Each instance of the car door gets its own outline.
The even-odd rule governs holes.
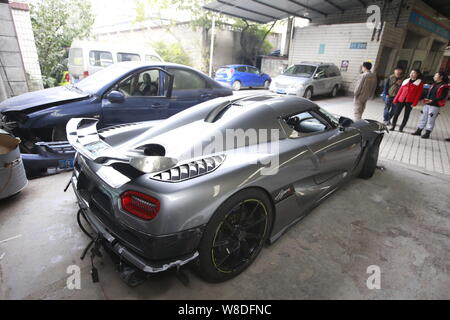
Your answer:
[[[247,87],[251,86],[251,75],[248,71],[247,68],[248,67],[242,66],[235,68],[235,72],[233,78],[236,80],[240,81],[242,87]]]
[[[173,89],[169,104],[168,113],[169,117],[190,107],[217,97],[217,93],[212,89],[207,80],[206,77],[191,69],[171,67],[166,69],[169,73],[173,75]]]
[[[318,94],[318,95],[327,93],[327,83],[328,79],[327,74],[326,72],[327,68],[326,66],[322,66],[318,67],[313,79],[313,82],[314,94]]]
[[[342,131],[335,123],[331,123],[328,118],[317,109],[312,110],[295,115],[291,118],[298,118],[290,122],[289,118],[286,123],[293,129],[290,135],[290,139],[298,139],[300,144],[307,146],[314,155],[318,170],[313,177],[314,184],[309,187],[315,190],[314,195],[315,199],[320,199],[336,188],[336,186],[349,175],[357,164],[362,151],[361,135],[358,129],[349,127]]]
[[[126,123],[164,119],[168,117],[171,90],[168,90],[173,81],[173,77],[167,74],[166,70],[156,67],[138,71],[128,76],[114,85],[104,96],[102,100],[102,122],[103,126],[107,126]],[[170,79],[165,83],[166,87],[164,89],[164,74]]]
[[[259,71],[257,68],[248,66],[250,67],[247,67],[247,71],[249,75],[250,82],[249,86],[254,87],[258,87],[262,86],[261,80],[261,76]]]
[[[327,70],[326,72],[328,77],[327,91],[329,94],[336,85],[340,86],[340,73],[339,69],[335,66],[334,65],[330,65]]]

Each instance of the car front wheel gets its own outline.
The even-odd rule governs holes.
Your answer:
[[[264,83],[264,89],[267,89],[265,90],[269,89],[270,83],[269,79],[268,81],[267,79]]]
[[[311,100],[311,99],[313,95],[313,90],[310,86],[309,88],[307,88],[304,94],[304,98],[309,99],[307,100]]]
[[[263,191],[256,189],[247,189],[236,194],[231,197],[220,206],[211,219],[206,228],[201,242],[199,248],[199,256],[196,267],[199,275],[207,281],[214,282],[220,282],[228,280],[236,276],[245,270],[256,258],[260,252],[269,235],[272,222],[272,209],[270,201]]]

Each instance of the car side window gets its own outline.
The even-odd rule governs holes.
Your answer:
[[[195,72],[191,71],[192,70],[176,69],[173,68],[168,70],[169,73],[173,74],[174,78],[173,87],[173,91],[180,90],[197,90],[209,88],[205,79]]]
[[[89,62],[91,66],[106,67],[112,64],[113,64],[113,57],[111,53],[107,51],[95,51],[93,50],[89,52]]]
[[[326,74],[327,67],[319,67],[317,70],[317,71],[315,75],[315,79],[322,79],[327,78],[327,72]]]
[[[315,113],[311,112],[302,112],[302,113],[287,117],[283,118],[284,122],[292,131],[289,136],[292,138],[297,138],[316,133],[328,131],[329,125],[323,120],[318,117]]]
[[[340,76],[340,73],[337,67],[333,66],[329,66],[326,72],[327,76],[330,77],[335,77]]]
[[[125,95],[125,97],[153,97],[160,96],[160,70],[150,69],[140,72],[136,73],[128,77],[120,82],[116,85],[115,90],[119,91]]]
[[[238,72],[241,72],[246,73],[247,72],[246,67],[240,67],[236,68],[237,73]]]
[[[118,62],[133,61],[141,61],[140,55],[139,54],[131,53],[120,52],[118,53],[117,54],[117,60]]]
[[[247,67],[247,72],[250,73],[255,74],[259,74],[259,70],[257,68],[251,67]]]

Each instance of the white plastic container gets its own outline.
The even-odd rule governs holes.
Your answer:
[[[25,188],[28,182],[19,149],[20,140],[12,136],[7,132],[0,129],[0,199],[7,198],[16,194]]]

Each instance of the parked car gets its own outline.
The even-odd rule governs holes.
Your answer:
[[[200,104],[161,122],[149,122],[97,131],[97,120],[87,119],[72,119],[67,126],[69,141],[78,153],[71,182],[80,206],[80,213],[96,232],[89,236],[101,243],[121,261],[142,272],[153,273],[180,266],[192,261],[202,277],[209,281],[218,282],[233,278],[247,268],[257,257],[266,242],[272,243],[316,206],[354,177],[371,178],[375,171],[381,142],[386,128],[383,124],[369,120],[353,121],[347,118],[337,118],[306,99],[290,96],[257,95],[243,98],[220,98]],[[279,128],[279,136],[273,135],[271,139],[237,139],[236,143],[218,142],[215,147],[199,153],[197,147],[211,144],[211,137],[229,137],[229,130],[273,130]]]
[[[87,117],[99,119],[99,127],[103,127],[133,122],[150,120],[165,119],[192,106],[214,98],[232,95],[232,91],[197,70],[182,65],[159,62],[150,63],[134,62],[123,62],[111,66],[102,70],[75,84],[32,92],[8,99],[0,103],[0,126],[22,139],[21,150],[26,153],[36,153],[35,143],[42,141],[66,141],[66,133],[65,128],[68,121],[75,117]]]
[[[336,65],[327,63],[309,63],[306,62],[290,66],[284,73],[273,80],[269,91],[279,94],[295,95],[309,99],[316,95],[330,94],[333,98],[337,95],[342,86],[342,77],[340,71]]]
[[[268,89],[272,80],[269,75],[260,72],[258,68],[252,66],[244,65],[230,65],[221,67],[216,71],[215,76],[215,80],[221,83],[223,83],[227,86],[231,87],[234,91],[238,91],[243,88],[256,88],[260,87]]]
[[[269,53],[268,56],[279,56],[281,55],[281,51],[282,50],[279,49],[275,50]]]
[[[163,60],[150,45],[138,46],[135,45],[110,43],[106,42],[79,40],[74,40],[69,50],[68,67],[71,82],[75,83],[115,63],[130,61],[139,61],[148,63],[157,62],[163,62]]]

